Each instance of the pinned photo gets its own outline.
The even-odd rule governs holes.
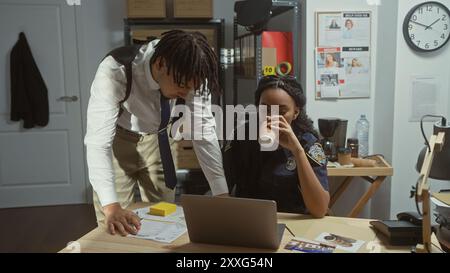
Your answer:
[[[339,84],[338,78],[338,74],[322,74],[321,77],[321,85],[323,85],[327,87],[334,86],[338,86]]]
[[[321,69],[326,69],[339,68],[342,66],[341,63],[341,52],[321,52],[318,59],[317,60],[318,68]]]

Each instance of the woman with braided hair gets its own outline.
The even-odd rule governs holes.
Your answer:
[[[269,115],[262,125],[279,132],[279,147],[274,151],[261,151],[260,141],[234,141],[231,145],[232,162],[236,162],[231,168],[230,174],[236,183],[236,196],[241,197],[273,200],[277,202],[278,211],[294,213],[308,213],[315,217],[322,217],[327,213],[329,200],[326,157],[319,142],[318,135],[305,111],[306,97],[300,84],[292,77],[265,76],[260,80],[255,94],[255,105],[266,105],[269,109],[275,105],[279,107],[279,116]]]

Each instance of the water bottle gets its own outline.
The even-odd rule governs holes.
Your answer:
[[[357,121],[356,125],[357,137],[359,144],[359,149],[358,153],[359,157],[364,157],[368,156],[369,152],[369,121],[367,120],[365,115],[361,115],[360,119]]]

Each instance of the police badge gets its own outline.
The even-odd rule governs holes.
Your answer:
[[[294,157],[292,156],[290,157],[289,157],[286,163],[286,169],[290,171],[292,171],[296,169],[296,162]]]
[[[327,161],[326,156],[321,145],[318,143],[314,143],[309,149],[307,153],[308,157],[314,161],[321,166],[322,166],[326,165]]]

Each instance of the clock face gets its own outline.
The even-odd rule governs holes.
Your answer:
[[[425,2],[414,7],[408,14],[405,19],[403,27],[403,31],[407,44],[413,49],[422,52],[429,52],[437,50],[444,46],[449,41],[450,35],[450,12],[448,8],[439,2]]]

